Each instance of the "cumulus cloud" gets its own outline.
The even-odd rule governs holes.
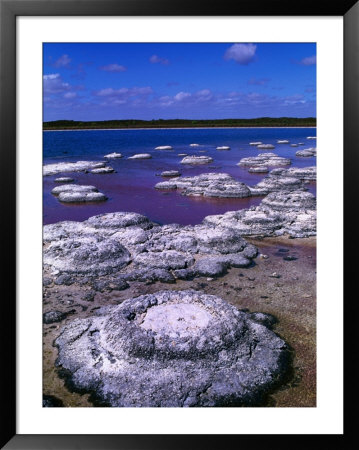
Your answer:
[[[149,59],[149,61],[153,64],[160,63],[158,64],[167,65],[171,62],[167,59],[162,57],[157,56],[159,55],[153,54]]]
[[[316,63],[316,55],[314,55],[312,56],[303,58],[300,62],[301,65],[309,66],[310,65],[315,65]]]
[[[174,97],[174,99],[177,101],[182,101],[192,96],[191,95],[191,94],[187,92],[181,92],[177,93]]]
[[[292,105],[305,104],[306,102],[306,101],[303,95],[297,94],[294,95],[285,97],[284,98],[283,100],[285,105]]]
[[[255,44],[234,44],[227,49],[224,55],[224,60],[230,60],[232,59],[239,64],[243,65],[247,65],[254,60],[257,47]]]
[[[77,97],[77,93],[75,92],[67,92],[62,96],[66,99],[72,99]]]
[[[148,87],[139,87],[125,88],[125,87],[118,89],[108,88],[99,90],[94,92],[94,96],[98,97],[103,99],[103,105],[119,105],[126,104],[130,102],[138,104],[145,102],[149,95],[153,93],[152,87],[146,86]]]
[[[100,67],[100,70],[118,73],[126,71],[127,69],[125,66],[121,65],[114,63],[116,64],[111,64],[103,66]]]
[[[64,68],[68,67],[71,61],[71,60],[67,54],[64,54],[52,64],[53,67],[58,68]]]
[[[43,87],[44,95],[62,93],[71,89],[71,88],[70,84],[63,81],[62,78],[59,73],[55,73],[57,74],[48,74],[43,76]]]

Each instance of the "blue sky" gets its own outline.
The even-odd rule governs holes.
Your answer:
[[[197,119],[275,117],[285,116],[296,117],[316,117],[316,43],[215,43],[195,44],[154,43],[133,44],[112,43],[44,43],[43,51],[44,121],[64,119],[82,120],[137,119],[163,119],[178,118]]]

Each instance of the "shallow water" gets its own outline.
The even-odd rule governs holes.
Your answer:
[[[123,158],[108,161],[117,173],[98,175],[80,172],[64,174],[75,179],[75,184],[90,184],[95,186],[110,198],[105,202],[94,204],[62,204],[51,193],[51,189],[60,184],[53,181],[63,174],[44,177],[43,190],[44,212],[43,219],[45,224],[53,223],[64,220],[84,220],[93,215],[117,211],[131,211],[140,213],[159,223],[198,224],[205,216],[249,207],[260,203],[263,197],[252,197],[244,199],[221,199],[183,196],[177,191],[161,191],[154,189],[154,185],[164,179],[158,175],[165,170],[179,170],[183,176],[192,176],[210,172],[224,172],[245,183],[251,185],[258,183],[267,174],[250,174],[246,168],[241,168],[236,165],[242,158],[266,152],[248,144],[253,141],[261,141],[266,144],[274,144],[276,148],[269,151],[292,159],[292,165],[285,168],[312,166],[316,164],[316,157],[305,158],[295,157],[298,150],[316,146],[316,140],[308,140],[306,136],[316,136],[316,128],[253,128],[221,129],[157,129],[135,130],[96,130],[52,131],[43,133],[43,146],[44,164],[65,161],[92,160],[104,161],[103,155],[117,151],[123,154]],[[196,166],[182,165],[179,153],[186,153],[190,155],[209,155],[214,159],[213,163]],[[151,153],[152,159],[147,160],[128,160],[127,158],[136,153]],[[293,143],[304,142],[302,146],[292,147],[288,144],[276,144],[279,139],[286,139]],[[156,146],[171,145],[174,150],[155,150]],[[232,150],[226,151],[216,150],[216,146],[230,146]],[[315,182],[308,185],[310,192],[315,193]],[[190,143],[199,143],[200,147],[189,147]]]

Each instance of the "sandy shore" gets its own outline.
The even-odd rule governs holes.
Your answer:
[[[158,282],[152,284],[132,283],[129,289],[122,291],[113,291],[109,293],[97,293],[93,301],[87,301],[82,297],[88,287],[75,288],[71,286],[44,287],[44,312],[56,310],[71,314],[60,323],[44,325],[43,357],[43,394],[53,395],[62,401],[65,407],[92,407],[87,394],[82,395],[68,391],[55,368],[57,350],[52,344],[60,329],[66,322],[78,317],[88,317],[100,306],[120,303],[128,298],[165,289],[178,290],[191,288],[219,296],[240,309],[246,309],[252,312],[259,311],[273,314],[279,320],[273,329],[289,344],[292,351],[292,370],[285,385],[268,396],[265,406],[276,407],[316,407],[316,238],[294,239],[283,238],[247,239],[258,247],[260,252],[269,258],[257,257],[253,267],[245,269],[233,268],[224,276],[211,280],[205,278],[198,278],[192,281],[180,280],[172,284],[165,284]],[[292,256],[298,259],[288,261],[282,258]],[[278,277],[273,277],[274,272]]]

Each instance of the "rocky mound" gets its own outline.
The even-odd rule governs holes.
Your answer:
[[[273,192],[267,195],[258,206],[243,210],[228,212],[222,215],[207,216],[203,221],[204,224],[214,226],[219,233],[221,228],[224,228],[238,231],[241,236],[280,236],[286,234],[294,238],[302,238],[316,235],[316,200],[313,194],[302,190],[295,191],[285,191]]]
[[[130,157],[127,158],[129,159],[150,159],[152,158],[151,154],[146,153],[142,153],[140,154],[136,154]]]
[[[113,173],[114,171],[114,169],[113,168],[109,166],[104,166],[106,167],[93,169],[92,168],[91,173],[96,174],[104,174]]]
[[[107,198],[103,193],[99,192],[97,188],[93,186],[87,185],[83,185],[65,184],[55,187],[51,192],[53,195],[58,196],[59,201],[67,203],[88,202],[94,202],[103,201],[107,199]]]
[[[205,164],[213,162],[213,158],[212,158],[208,156],[200,156],[190,155],[192,156],[187,156],[182,159],[180,163],[183,164]]]
[[[244,167],[248,166],[252,167],[265,166],[277,166],[290,165],[291,163],[290,159],[281,157],[274,153],[262,153],[255,157],[250,157],[242,158],[237,165]]]
[[[257,148],[260,149],[274,149],[275,147],[274,145],[270,144],[261,144],[257,145]]]
[[[108,154],[104,156],[105,158],[110,159],[115,159],[122,158],[122,154],[120,153],[113,152],[113,153]]]
[[[275,168],[270,172],[269,176],[274,177],[286,177],[297,178],[303,181],[315,181],[316,179],[317,169],[314,165],[310,167],[306,167],[302,168],[293,167],[288,169],[280,168]]]
[[[255,167],[250,167],[248,170],[249,173],[268,173],[269,171],[269,169],[265,166],[259,166]]]
[[[270,176],[264,178],[258,184],[249,187],[252,195],[266,195],[272,192],[285,191],[292,191],[297,190],[303,188],[303,182],[299,179],[294,177],[276,176]]]
[[[178,171],[174,170],[169,170],[171,171],[163,171],[160,175],[163,177],[178,177],[182,174]]]
[[[297,151],[295,155],[299,157],[309,157],[316,156],[316,148],[308,148],[303,150]]]
[[[59,177],[61,178],[57,178],[53,181],[55,182],[62,183],[69,183],[74,182],[74,179],[70,177]]]
[[[229,175],[224,173],[208,173],[193,177],[175,178],[169,181],[161,182],[155,185],[156,189],[182,189],[182,195],[191,196],[220,197],[227,198],[243,198],[251,195],[250,189],[243,183],[237,181]]]
[[[94,161],[79,161],[75,163],[65,162],[56,163],[52,164],[48,164],[43,167],[43,175],[46,176],[53,175],[59,173],[75,172],[91,170],[92,169],[105,167],[106,163],[102,162]]]
[[[117,407],[189,407],[248,406],[258,404],[266,393],[279,382],[286,369],[288,351],[285,342],[252,315],[239,311],[218,297],[191,290],[187,291],[165,291],[129,299],[119,305],[102,308],[97,315],[87,319],[76,319],[64,327],[55,342],[59,353],[56,365],[66,373],[73,388],[91,393],[93,400],[103,405]]]
[[[210,226],[201,224],[194,226],[166,225],[162,226],[156,225],[140,214],[119,212],[95,216],[83,222],[66,221],[44,226],[44,264],[51,277],[57,278],[64,274],[70,276],[73,283],[85,279],[89,282],[95,281],[99,275],[113,281],[124,283],[130,281],[157,281],[172,282],[177,278],[183,279],[204,276],[215,276],[223,274],[230,267],[248,267],[257,254],[256,247],[246,242],[236,230],[218,230]]]

